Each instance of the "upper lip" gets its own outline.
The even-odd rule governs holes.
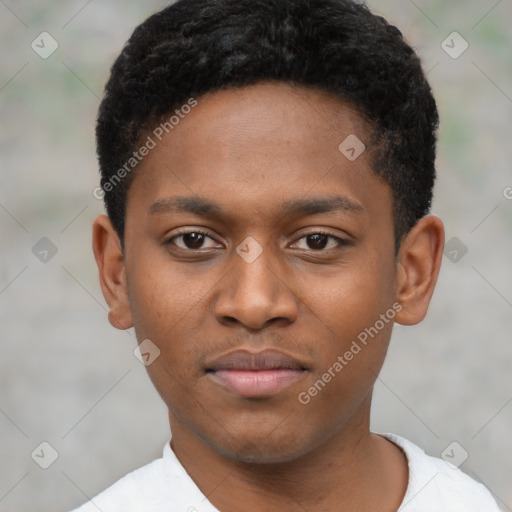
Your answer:
[[[216,359],[206,366],[206,371],[233,370],[266,370],[285,369],[304,370],[307,368],[296,359],[280,351],[272,349],[267,349],[257,352],[253,352],[246,350],[236,350],[229,353]]]

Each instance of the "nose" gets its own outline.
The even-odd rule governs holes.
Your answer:
[[[218,321],[226,325],[241,324],[250,329],[262,329],[272,323],[281,323],[285,325],[292,323],[298,318],[298,298],[292,290],[290,280],[290,274],[286,275],[283,262],[278,260],[269,248],[263,251],[255,260],[245,259],[237,253],[233,252],[230,270],[220,284],[214,307],[215,315]]]

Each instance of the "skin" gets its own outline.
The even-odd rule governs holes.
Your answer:
[[[142,160],[128,194],[124,254],[118,237],[107,216],[98,216],[93,226],[93,247],[111,323],[120,330],[134,326],[139,342],[150,338],[162,353],[147,369],[151,379],[169,409],[173,451],[210,502],[223,512],[262,510],[269,511],[396,511],[407,488],[408,471],[405,456],[397,446],[368,430],[372,390],[388,349],[393,322],[389,322],[306,406],[297,399],[300,392],[306,391],[348,350],[357,336],[397,303],[402,307],[393,320],[408,326],[423,320],[438,276],[444,242],[443,224],[435,215],[422,218],[402,242],[399,254],[395,255],[391,189],[371,171],[370,146],[356,161],[349,161],[337,147],[351,133],[367,144],[370,132],[355,109],[327,93],[281,83],[261,83],[253,86],[208,94],[198,99],[198,105]],[[206,363],[239,347],[255,351],[274,347],[301,361],[308,369],[299,380],[275,395],[263,398],[243,398],[215,384],[204,372]],[[336,196],[357,207],[305,214],[282,214],[284,202],[313,198],[324,199]],[[223,215],[172,211],[160,200],[177,196],[195,196],[217,203]],[[264,251],[252,264],[241,258],[235,249],[250,235]],[[208,233],[202,240],[180,235],[180,230]],[[335,239],[306,237],[321,232],[346,240],[342,245]]]

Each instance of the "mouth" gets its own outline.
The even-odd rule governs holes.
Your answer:
[[[230,353],[216,360],[207,366],[205,371],[210,379],[236,395],[243,397],[262,397],[275,395],[303,377],[308,368],[297,360],[277,350],[268,349],[256,353],[245,350],[238,350]]]

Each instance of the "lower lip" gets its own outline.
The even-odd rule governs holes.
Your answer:
[[[262,370],[258,371],[242,370],[221,370],[208,373],[211,378],[236,394],[245,397],[257,397],[270,396],[276,394],[301,378],[305,372],[304,370],[280,369],[276,370]]]

